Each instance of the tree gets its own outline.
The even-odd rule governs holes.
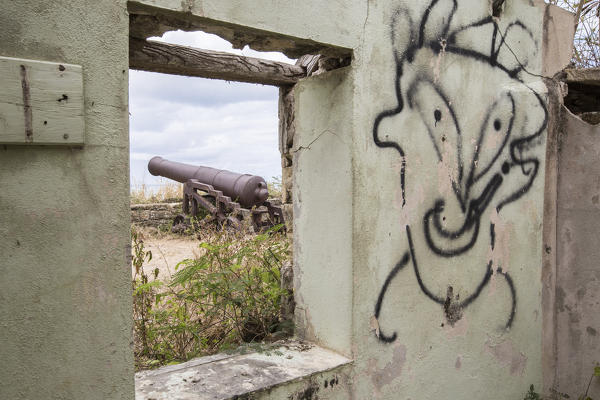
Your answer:
[[[546,0],[547,2],[561,7],[575,14],[575,28],[574,49],[572,59],[573,65],[578,68],[589,68],[600,67],[600,49],[599,28],[600,6],[600,0]]]

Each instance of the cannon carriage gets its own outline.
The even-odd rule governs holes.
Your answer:
[[[268,200],[268,189],[265,180],[261,177],[248,174],[243,174],[202,166],[196,166],[167,160],[157,156],[151,159],[148,164],[148,171],[155,176],[162,176],[183,183],[183,212],[194,217],[199,216],[201,209],[211,216],[219,225],[225,225],[240,230],[244,225],[243,221],[248,220],[255,232],[259,232],[274,226],[284,223],[283,213],[280,205]]]

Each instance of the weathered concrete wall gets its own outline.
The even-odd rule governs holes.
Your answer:
[[[171,227],[176,216],[182,213],[182,205],[181,201],[176,203],[161,203],[139,204],[132,204],[130,208],[131,210],[131,222],[139,226],[151,226],[155,228],[169,228]]]
[[[267,0],[242,1],[232,0],[228,1],[218,0],[131,0],[135,8],[136,4],[153,7],[162,10],[183,13],[191,20],[197,17],[279,34],[294,37],[311,40],[317,42],[345,48],[354,48],[358,45],[362,32],[361,28],[366,16],[367,6],[366,2],[356,0],[352,1],[336,0],[325,2],[316,0],[306,1]],[[277,50],[278,40],[273,39],[269,41],[254,41],[255,47],[268,49],[269,46],[274,46],[273,50]],[[233,28],[231,38],[238,39],[241,35],[233,35]]]
[[[543,9],[525,1],[507,1],[499,19],[492,19],[489,2],[440,0],[423,2],[371,2],[364,40],[353,62],[355,76],[354,183],[354,344],[357,379],[354,383],[356,398],[401,398],[423,399],[446,398],[521,398],[532,383],[539,389],[542,383],[541,328],[542,209],[543,205],[545,137],[547,119],[546,88],[541,82]]]
[[[558,157],[558,178],[556,227],[557,241],[556,318],[557,360],[556,369],[557,375],[556,390],[567,394],[572,398],[577,398],[585,392],[594,368],[600,361],[600,270],[598,263],[600,256],[600,249],[598,245],[598,228],[600,224],[600,168],[598,161],[600,154],[600,127],[587,124],[563,107]],[[600,379],[596,378],[592,382],[588,395],[592,398],[600,397]]]
[[[128,148],[127,78],[128,74],[128,18],[124,1],[76,1],[2,0],[0,4],[0,55],[5,56],[77,64],[83,66],[85,114],[85,146],[81,148],[26,146],[1,146],[0,151],[0,351],[2,361],[0,372],[0,399],[133,399],[133,362],[131,348],[131,311],[129,251]]]
[[[498,19],[492,19],[489,2],[477,0],[438,0],[419,2],[403,0],[335,2],[136,0],[137,11],[145,5],[179,15],[177,20],[219,21],[232,31],[238,26],[353,50],[352,67],[305,79],[294,88],[296,123],[293,144],[297,316],[299,334],[353,358],[353,371],[336,391],[358,399],[521,398],[531,384],[539,388],[542,382],[542,212],[544,201],[545,140],[547,119],[546,87],[541,83],[544,5],[526,0],[508,1]],[[128,250],[127,113],[127,16],[124,2],[82,2],[3,2],[0,30],[3,34],[2,55],[73,63],[83,65],[86,114],[86,145],[81,149],[21,147],[1,148],[0,177],[3,189],[0,195],[2,274],[1,306],[3,355],[1,398],[133,398],[130,340],[130,269],[125,260]],[[276,49],[279,41],[260,41],[260,48]]]
[[[296,123],[293,153],[294,177],[293,193],[294,203],[294,274],[297,330],[300,336],[350,356],[352,352],[352,294],[354,289],[352,259],[353,238],[352,234],[353,202],[352,169],[352,106],[353,76],[348,68],[309,78],[296,85],[294,90]]]
[[[263,351],[247,354],[224,353],[198,358],[184,363],[136,373],[136,399],[169,400],[173,399],[186,400],[211,399],[216,400],[233,400],[237,399],[258,400],[314,400],[322,398],[343,400],[351,397],[351,361],[338,354],[304,342],[280,341],[277,347],[263,349]]]

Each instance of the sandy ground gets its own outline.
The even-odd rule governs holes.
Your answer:
[[[178,263],[185,259],[192,259],[196,258],[200,255],[199,240],[192,238],[170,236],[158,237],[150,235],[144,235],[144,250],[152,252],[152,260],[148,263],[144,263],[144,270],[150,277],[155,268],[159,268],[159,274],[158,279],[164,282],[168,282],[172,274],[176,271],[175,268]]]

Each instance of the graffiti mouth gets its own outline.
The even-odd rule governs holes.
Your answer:
[[[473,247],[478,237],[481,220],[482,215],[489,205],[492,199],[502,183],[503,179],[501,175],[495,174],[485,188],[481,195],[477,198],[470,201],[466,217],[462,226],[457,230],[448,230],[443,226],[442,222],[445,205],[445,200],[441,199],[437,200],[433,208],[426,212],[423,222],[425,238],[429,248],[437,255],[445,257],[452,257],[463,253]],[[439,245],[446,242],[445,246]]]

